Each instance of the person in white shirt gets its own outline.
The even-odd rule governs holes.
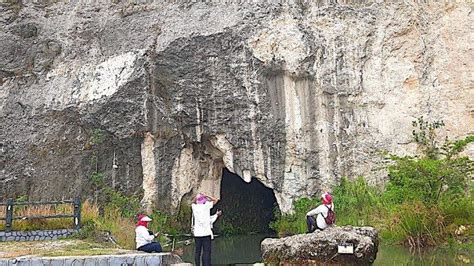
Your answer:
[[[138,222],[135,229],[136,235],[136,246],[137,250],[142,251],[149,253],[158,252],[162,252],[162,248],[159,242],[153,242],[154,238],[159,236],[159,233],[154,234],[148,230],[148,223],[153,220],[145,215],[138,215]]]
[[[219,209],[216,214],[211,216],[210,212],[213,207],[219,200],[219,199],[209,196],[202,194],[198,194],[195,199],[195,201],[192,205],[192,229],[195,241],[196,246],[195,253],[195,265],[199,266],[201,261],[201,251],[202,253],[202,261],[205,266],[211,265],[211,239],[213,238],[212,225],[222,213]]]
[[[323,230],[327,228],[328,226],[325,219],[328,215],[329,210],[330,208],[333,212],[334,210],[334,206],[332,197],[329,193],[325,192],[321,197],[322,201],[323,204],[319,205],[317,208],[313,209],[306,214],[307,226],[308,230],[307,233],[311,233],[315,231],[316,229]],[[316,219],[314,218],[316,215]]]

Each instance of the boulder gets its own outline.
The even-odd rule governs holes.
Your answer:
[[[334,226],[322,231],[317,231],[313,233],[295,235],[282,238],[268,238],[261,242],[262,260],[266,263],[315,264],[329,264],[358,265],[371,264],[375,261],[379,243],[377,230],[371,227]]]

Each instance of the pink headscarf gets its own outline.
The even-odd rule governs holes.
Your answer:
[[[198,194],[196,197],[196,203],[201,204],[205,204],[207,202],[207,198],[206,196],[202,194]]]
[[[332,204],[332,196],[327,192],[326,192],[321,196],[323,204],[328,205],[328,204]]]
[[[147,216],[143,214],[139,214],[141,215],[138,215],[138,221],[136,225],[137,226],[143,226],[148,228],[148,224],[151,219]],[[144,218],[148,218],[149,219],[144,219]]]

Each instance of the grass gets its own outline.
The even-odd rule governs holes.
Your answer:
[[[81,212],[82,231],[76,237],[97,241],[103,241],[98,236],[103,235],[100,232],[106,231],[111,233],[122,248],[134,249],[134,221],[130,218],[123,217],[121,209],[115,208],[107,208],[103,216],[99,216],[99,206],[89,201],[85,201],[82,205]],[[12,229],[15,231],[23,231],[42,230],[57,229],[74,228],[73,218],[55,218],[51,219],[36,219],[14,220]],[[73,208],[71,204],[65,205],[49,205],[27,206],[15,207],[14,212],[14,216],[32,216],[45,215],[68,214],[73,213]],[[4,216],[4,209],[1,210],[0,216]],[[2,224],[0,230],[4,230],[4,224]]]
[[[117,248],[106,243],[93,243],[81,240],[57,240],[53,241],[45,241],[23,242],[4,242],[0,243],[0,258],[11,258],[29,255],[53,257],[58,256],[78,256],[95,255],[118,254],[122,254],[131,253],[131,251]]]
[[[459,243],[471,243],[474,231],[474,161],[466,157],[460,156],[460,152],[470,143],[474,142],[474,135],[468,136],[461,140],[453,141],[446,140],[442,146],[437,140],[436,131],[443,126],[443,122],[428,122],[421,117],[416,121],[412,121],[415,128],[412,133],[415,141],[423,152],[420,157],[406,157],[391,156],[393,164],[388,165],[389,181],[383,191],[369,185],[362,177],[350,181],[345,177],[333,192],[337,217],[336,225],[345,225],[372,226],[378,229],[383,241],[403,243],[411,247],[420,247],[452,242]],[[294,204],[295,213],[287,215],[276,214],[277,220],[270,225],[281,235],[302,233],[306,230],[305,219],[306,212],[320,204],[319,199],[298,199]]]
[[[54,229],[65,229],[74,228],[73,218],[52,218],[50,219],[28,219],[14,220],[13,223],[12,230],[17,231],[49,230]],[[22,205],[14,207],[14,217],[43,216],[62,214],[73,214],[73,208],[72,204],[61,204],[59,205],[40,205],[26,206]],[[82,223],[87,223],[92,220],[96,220],[99,216],[98,207],[86,200],[82,205],[81,214]],[[0,217],[5,217],[5,208],[0,208]],[[0,230],[4,230],[5,223],[0,224]]]
[[[373,226],[379,230],[381,239],[387,243],[398,243],[413,247],[420,247],[437,245],[452,242],[462,245],[472,243],[472,236],[474,232],[474,200],[472,190],[463,197],[453,201],[445,201],[442,196],[439,201],[433,204],[431,199],[426,202],[406,195],[406,200],[401,203],[392,201],[392,194],[387,195],[385,191],[381,191],[374,187],[369,186],[363,178],[359,178],[353,181],[343,179],[340,185],[335,188],[333,193],[337,218],[336,225]],[[303,233],[306,231],[305,215],[307,211],[321,204],[319,199],[312,199],[304,198],[296,201],[294,205],[294,213],[286,215],[279,214],[276,221],[270,225],[281,236]],[[466,228],[464,232],[457,234],[461,225]]]

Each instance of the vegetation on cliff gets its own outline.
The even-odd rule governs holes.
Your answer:
[[[436,142],[436,131],[443,126],[442,122],[429,123],[420,118],[412,124],[416,128],[413,132],[413,136],[422,151],[422,155],[418,157],[407,156],[403,157],[390,155],[392,163],[387,167],[390,179],[383,190],[369,185],[362,176],[352,181],[344,177],[339,184],[333,191],[338,225],[373,226],[380,230],[382,239],[391,242],[403,243],[412,247],[418,247],[438,244],[456,239],[460,242],[473,241],[468,237],[474,232],[474,199],[472,177],[474,170],[474,162],[468,158],[459,154],[470,142],[474,142],[474,135],[458,141],[450,141],[446,139],[443,144]],[[281,235],[301,233],[306,232],[305,216],[307,211],[321,203],[317,198],[311,199],[304,198],[294,202],[295,213],[287,215],[278,214],[278,219],[270,225]]]
[[[337,225],[372,226],[378,229],[384,241],[402,243],[414,247],[439,244],[448,241],[472,242],[469,236],[473,234],[474,214],[473,174],[474,170],[474,162],[460,154],[469,143],[474,142],[474,136],[469,136],[461,140],[453,141],[445,140],[442,144],[436,141],[436,131],[443,126],[442,122],[429,123],[421,118],[412,124],[417,128],[413,131],[413,138],[419,145],[422,155],[417,157],[388,155],[392,163],[386,167],[390,178],[384,189],[369,185],[362,176],[353,180],[343,178],[338,186],[333,189],[337,216]],[[120,247],[134,249],[134,238],[135,216],[140,210],[139,199],[134,196],[126,196],[106,185],[100,172],[96,170],[91,175],[91,181],[100,193],[99,203],[84,202],[82,209],[82,221],[83,227],[78,237],[102,242],[104,236],[103,232],[110,232]],[[320,199],[301,198],[294,203],[294,214],[282,214],[276,211],[276,220],[269,225],[281,235],[304,233],[306,229],[305,215],[307,211],[320,204]],[[152,215],[153,221],[150,225],[151,230],[174,235],[189,233],[189,224],[191,213],[190,206],[182,205],[177,215],[173,216],[156,211]],[[70,219],[55,219],[47,221],[37,220],[14,221],[14,230],[28,230],[73,227]],[[45,209],[16,209],[24,214],[50,214],[58,212],[73,212],[60,205],[59,210]],[[226,229],[225,225],[221,227],[221,234],[239,232],[236,228]],[[91,141],[94,145],[102,140],[98,137],[98,141]]]

